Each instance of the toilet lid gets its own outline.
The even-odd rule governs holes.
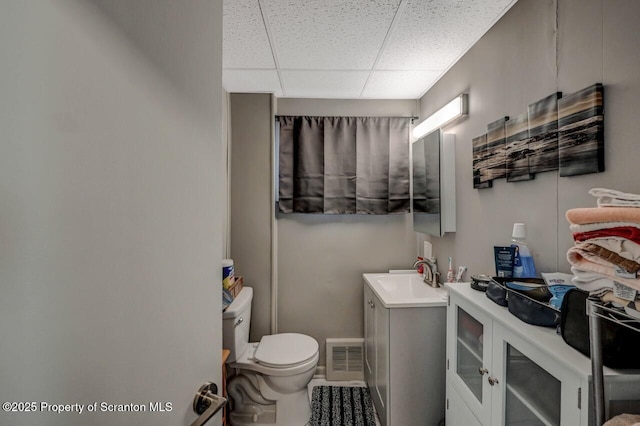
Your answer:
[[[280,334],[263,336],[254,355],[255,360],[261,364],[273,367],[285,367],[302,363],[314,357],[317,352],[319,347],[317,341],[311,337],[306,335],[293,333],[284,333]]]

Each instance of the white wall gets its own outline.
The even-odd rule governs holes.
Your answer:
[[[174,404],[170,414],[0,414],[0,424],[95,425],[172,425],[189,423],[194,418],[190,405],[195,391],[204,380],[220,381],[220,296],[219,289],[221,248],[220,151],[221,122],[222,2],[203,0],[178,3],[171,1],[3,1],[0,17],[0,147],[0,401],[47,401],[51,403],[141,403],[166,400]]]
[[[636,77],[640,65],[640,34],[635,23],[640,19],[640,3],[629,0],[547,0],[521,0],[420,100],[420,115],[424,118],[461,92],[469,92],[469,117],[445,130],[456,134],[456,172],[457,232],[441,238],[433,238],[435,255],[442,259],[452,255],[457,265],[468,265],[471,273],[493,273],[492,246],[509,243],[513,222],[525,222],[538,269],[544,271],[570,271],[565,255],[572,241],[565,217],[566,210],[576,207],[595,206],[595,200],[586,193],[591,187],[610,187],[629,192],[640,193],[640,180],[634,178],[640,156],[636,143],[640,122],[636,117],[640,100],[640,80]],[[509,183],[504,179],[494,181],[493,188],[478,190],[472,187],[472,156],[471,139],[486,132],[486,124],[504,116],[515,116],[526,111],[527,105],[558,90],[568,94],[600,81],[605,84],[605,173],[560,178],[556,172],[542,173],[529,182]],[[556,12],[558,17],[556,38]]]

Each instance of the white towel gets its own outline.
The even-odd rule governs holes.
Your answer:
[[[574,275],[571,282],[578,288],[582,290],[590,293],[590,295],[595,296],[599,298],[608,292],[612,291],[615,295],[616,285],[613,279],[609,277],[596,272],[581,269],[574,266],[570,268]],[[628,290],[633,290],[633,288],[625,285],[616,280],[619,287],[628,287]]]
[[[571,270],[574,276],[572,279],[572,283],[577,287],[588,292],[593,292],[601,289],[608,288],[612,289],[615,287],[612,279],[601,274],[595,272],[584,270],[572,265]]]
[[[612,206],[621,207],[621,206],[628,207],[640,207],[640,195],[630,193],[626,193],[615,190],[604,188],[592,188],[589,192],[589,194],[597,198],[597,203],[598,207],[614,207]]]

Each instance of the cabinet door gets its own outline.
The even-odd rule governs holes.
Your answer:
[[[476,418],[450,382],[447,382],[446,391],[447,395],[446,410],[446,426],[481,426],[481,423]]]
[[[482,380],[491,374],[492,362],[491,348],[492,334],[492,322],[490,317],[465,301],[452,295],[448,311],[447,332],[448,374],[451,381],[467,405],[482,424],[487,425],[491,424],[491,394],[489,385],[487,380]]]
[[[540,425],[580,425],[579,399],[580,395],[580,376],[561,364],[549,354],[544,353],[538,348],[497,323],[494,327],[494,370],[490,377],[493,383],[494,401],[492,416],[494,424],[535,426]]]
[[[374,296],[374,322],[375,332],[374,336],[375,356],[374,366],[375,388],[381,407],[378,414],[381,419],[382,424],[385,425],[387,416],[388,404],[387,396],[389,380],[389,310],[383,306],[380,300]]]
[[[370,288],[369,288],[365,282],[364,287],[364,337],[365,341],[364,343],[365,375],[365,379],[370,386],[373,386],[374,356],[375,358],[374,341],[374,297]]]

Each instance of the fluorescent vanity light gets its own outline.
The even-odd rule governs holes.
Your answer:
[[[467,94],[461,94],[446,105],[430,116],[415,127],[413,131],[414,138],[418,139],[436,129],[440,128],[458,118],[462,116],[467,115],[468,111]]]

